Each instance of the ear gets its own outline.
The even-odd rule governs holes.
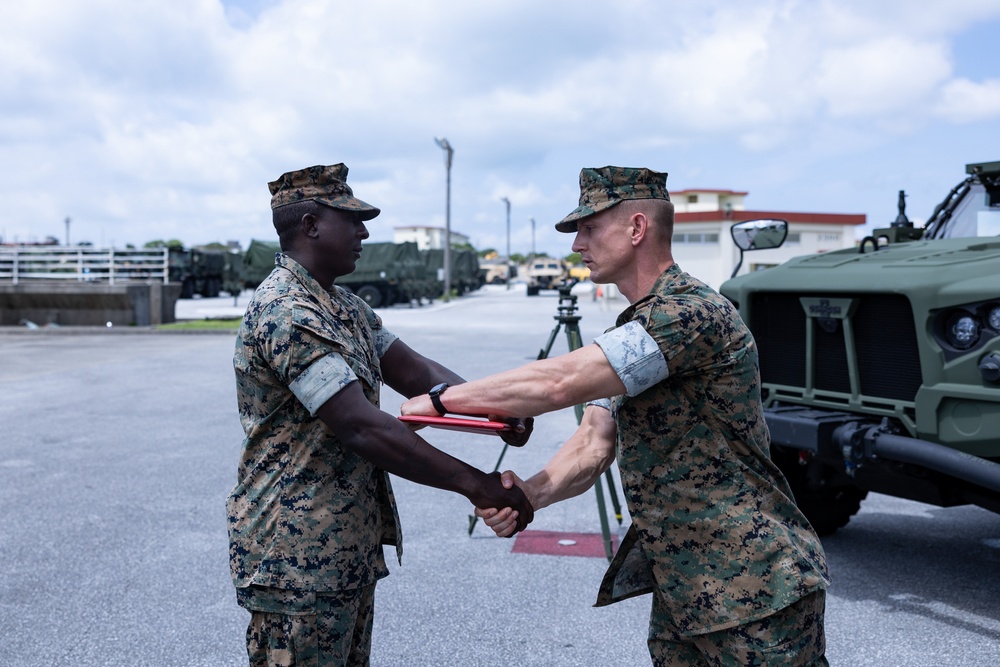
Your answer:
[[[642,212],[634,212],[629,219],[629,233],[631,242],[633,246],[639,246],[650,232],[650,222],[648,217]]]
[[[310,238],[316,238],[318,235],[318,217],[312,213],[305,213],[300,220],[300,230],[303,235]]]

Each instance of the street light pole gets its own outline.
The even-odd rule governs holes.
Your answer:
[[[505,203],[506,209],[506,221],[507,243],[506,253],[507,269],[507,290],[511,290],[511,266],[510,243],[510,200],[506,197],[502,197],[501,200]]]
[[[535,229],[536,223],[534,218],[530,218],[531,227],[532,231],[532,238],[531,255],[533,260],[535,254]]]
[[[66,246],[70,246],[70,226],[71,220],[70,216],[65,218],[66,240]]]
[[[435,138],[437,145],[445,151],[445,161],[447,177],[446,194],[446,217],[443,262],[444,282],[444,288],[443,301],[449,301],[451,294],[451,277],[450,218],[450,201],[451,179],[450,175],[453,157],[453,149],[446,138],[439,139]]]

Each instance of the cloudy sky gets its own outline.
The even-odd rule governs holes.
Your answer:
[[[6,242],[64,239],[69,216],[71,241],[106,246],[177,238],[189,246],[214,241],[272,239],[267,183],[289,169],[345,162],[356,194],[384,211],[370,226],[373,240],[390,240],[397,225],[444,225],[446,169],[436,137],[446,137],[453,147],[451,224],[478,248],[507,248],[504,196],[511,201],[511,251],[528,253],[532,243],[531,219],[536,219],[535,250],[564,255],[571,239],[551,226],[576,205],[580,167],[616,164],[668,171],[670,189],[707,188],[745,190],[750,209],[864,214],[878,227],[895,219],[898,190],[908,192],[908,214],[919,222],[961,177],[967,162],[1000,160],[1000,0],[768,0],[470,1],[448,0],[169,0],[36,0],[6,4],[0,26],[0,234]]]

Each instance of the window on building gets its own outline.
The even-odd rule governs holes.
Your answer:
[[[719,233],[675,233],[673,236],[673,244],[683,243],[692,244],[716,244],[719,240]]]
[[[801,243],[801,232],[788,232],[786,239],[786,244],[790,245],[799,244]]]
[[[687,202],[690,203],[697,203],[698,201],[698,195],[696,194],[691,194],[687,195]]]

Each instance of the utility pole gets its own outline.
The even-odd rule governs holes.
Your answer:
[[[66,240],[66,246],[70,246],[70,226],[71,220],[70,216],[65,218]]]
[[[531,254],[532,260],[535,256],[535,231],[536,223],[534,218],[530,218],[531,227],[532,233],[532,239]]]
[[[507,239],[506,258],[508,271],[507,272],[507,290],[511,290],[511,261],[510,238],[510,201],[506,196],[501,198],[506,207],[506,229]]]
[[[446,184],[446,217],[443,262],[444,282],[444,288],[443,301],[449,301],[451,297],[451,268],[450,227],[450,202],[451,180],[450,176],[453,157],[453,149],[446,138],[436,139],[437,145],[445,151],[445,160],[447,177]]]

